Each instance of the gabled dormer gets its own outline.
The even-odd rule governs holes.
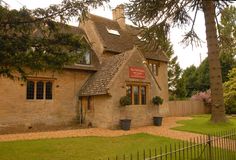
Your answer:
[[[72,32],[73,34],[77,34],[81,37],[80,42],[82,43],[83,47],[78,46],[77,54],[78,54],[79,59],[75,64],[67,66],[65,66],[65,68],[70,69],[74,69],[87,70],[96,71],[98,70],[100,65],[97,56],[93,50],[91,46],[91,44],[88,39],[84,31],[80,28],[71,26],[67,26],[66,30],[64,31],[68,32]]]

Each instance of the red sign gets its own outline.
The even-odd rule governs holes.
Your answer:
[[[145,72],[144,68],[138,67],[129,67],[129,77],[132,78],[141,79],[145,79]]]

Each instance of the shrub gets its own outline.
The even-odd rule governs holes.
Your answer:
[[[162,98],[158,96],[154,96],[152,99],[152,103],[155,105],[161,105],[163,103],[163,99]]]
[[[129,96],[124,96],[122,97],[121,97],[120,101],[120,105],[123,106],[130,105],[131,104],[131,100]]]
[[[224,83],[224,102],[226,109],[226,113],[231,114],[236,114],[236,68],[234,68],[229,72],[228,76],[229,80]]]
[[[226,93],[225,91],[224,96],[224,101],[227,115],[228,114],[236,114],[236,95],[229,95],[232,93]]]
[[[206,104],[204,105],[211,106],[211,91],[209,90],[206,91],[202,92],[195,93],[197,94],[192,95],[191,99],[193,100],[197,100],[202,101]]]

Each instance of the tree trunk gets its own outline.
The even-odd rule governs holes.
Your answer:
[[[203,9],[205,20],[206,32],[206,36],[208,51],[208,56],[210,75],[210,86],[211,90],[212,106],[211,121],[215,123],[220,122],[225,122],[227,119],[225,115],[225,111],[223,95],[222,77],[221,72],[221,67],[219,57],[219,48],[218,44],[216,28],[215,17],[215,4],[213,0],[203,0]]]

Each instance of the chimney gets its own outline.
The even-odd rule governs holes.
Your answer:
[[[119,5],[114,9],[112,10],[113,20],[117,21],[120,26],[122,29],[126,29],[125,19],[124,12],[124,6],[125,5],[121,4]]]

